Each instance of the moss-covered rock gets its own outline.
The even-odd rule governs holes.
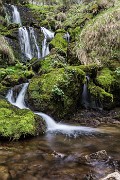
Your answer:
[[[99,15],[87,24],[82,31],[79,37],[78,41],[76,45],[76,52],[79,59],[80,63],[85,64],[97,63],[98,64],[106,64],[107,61],[117,59],[119,62],[120,53],[119,49],[120,45],[119,36],[120,38],[120,33],[119,28],[120,30],[120,24],[118,23],[120,12],[120,6],[119,1],[116,2],[118,2],[115,7],[109,9],[103,13]]]
[[[30,82],[28,89],[28,103],[33,110],[45,112],[49,114],[55,115],[58,117],[62,117],[69,116],[69,113],[73,113],[77,107],[77,104],[80,98],[82,91],[84,81],[85,77],[85,73],[78,67],[74,67],[70,66],[70,67],[55,69],[48,73],[40,76],[33,77]]]
[[[50,45],[51,49],[54,48],[57,50],[57,53],[63,56],[66,56],[67,54],[67,50],[68,42],[67,42],[65,38],[64,40],[64,37],[65,33],[60,32],[62,33],[57,32],[55,36],[51,42],[50,41]]]
[[[101,87],[97,86],[93,83],[91,82],[90,84],[89,82],[88,89],[90,93],[91,99],[91,107],[94,108],[98,108],[102,107],[104,109],[111,109],[113,106],[113,96],[112,94],[107,92],[103,89]]]
[[[45,58],[45,59],[40,61],[40,67],[39,74],[44,74],[49,72],[53,70],[53,69],[62,68],[66,66],[66,61],[64,57],[56,53],[56,52],[55,48],[54,50],[52,50],[51,54],[46,57]]]
[[[46,126],[44,120],[38,116],[34,115],[34,113],[29,110],[23,109],[25,110],[21,110],[15,107],[10,104],[5,100],[4,99],[0,99],[0,135],[7,138],[19,139],[22,136],[32,135],[33,136],[40,134],[44,134],[46,129]]]
[[[97,80],[98,85],[105,89],[107,92],[110,92],[112,86],[114,86],[115,80],[113,72],[107,68],[102,69],[99,73],[99,75],[98,75],[96,80]]]

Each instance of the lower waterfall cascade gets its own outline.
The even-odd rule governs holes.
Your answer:
[[[47,132],[56,133],[60,133],[65,134],[71,136],[69,135],[77,136],[81,134],[87,134],[85,135],[89,134],[87,135],[94,133],[98,133],[102,132],[102,131],[96,128],[95,130],[95,128],[80,126],[74,126],[60,123],[56,123],[54,119],[53,119],[49,116],[41,112],[33,112],[36,114],[40,116],[45,120],[47,127]],[[7,100],[13,105],[16,106],[21,109],[29,109],[25,104],[24,97],[25,99],[25,96],[29,83],[24,83],[21,90],[20,91],[16,99],[16,101],[14,100],[13,93],[13,89],[9,90],[7,95],[6,96]]]

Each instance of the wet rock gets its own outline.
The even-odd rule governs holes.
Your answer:
[[[89,161],[95,160],[100,161],[107,161],[109,157],[108,156],[106,151],[104,150],[102,150],[95,153],[91,153],[93,154],[87,155],[85,156],[88,162]]]
[[[4,166],[0,166],[0,180],[8,180],[9,177],[10,179],[9,171],[8,173],[8,168]]]
[[[53,116],[59,118],[63,118],[66,116],[68,116],[76,110],[76,106],[78,101],[79,101],[82,91],[84,80],[85,75],[83,71],[76,66],[72,67],[73,66],[69,66],[65,68],[66,69],[62,68],[56,69],[46,74],[42,74],[41,76],[36,76],[31,79],[27,92],[29,106],[32,110],[37,111],[41,111]]]
[[[110,174],[104,178],[100,179],[103,180],[120,180],[120,173],[119,172],[115,172]]]

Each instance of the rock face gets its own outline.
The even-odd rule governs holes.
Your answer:
[[[100,179],[103,180],[119,180],[120,178],[120,173],[119,172],[115,172],[110,174],[104,178]]]
[[[40,134],[44,134],[46,129],[46,126],[44,120],[38,116],[34,115],[34,113],[29,110],[23,109],[25,110],[21,110],[9,104],[6,100],[2,99],[0,99],[0,135],[7,138],[19,139],[21,136],[25,136],[29,135],[34,136]]]
[[[31,79],[28,89],[28,103],[32,109],[37,110],[35,111],[40,111],[55,115],[58,117],[64,117],[70,113],[72,112],[73,113],[77,107],[77,104],[80,99],[80,98],[82,91],[85,75],[83,71],[77,67],[66,67],[65,69],[61,68],[53,70],[50,72],[46,74],[40,75],[42,76],[37,76]]]

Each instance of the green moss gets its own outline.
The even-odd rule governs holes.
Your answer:
[[[88,88],[91,96],[91,103],[93,101],[97,102],[95,101],[99,101],[102,105],[104,109],[110,109],[113,105],[113,95],[107,92],[103,89],[101,87],[97,86],[93,83],[89,83],[89,84]]]
[[[43,6],[38,6],[31,4],[27,4],[29,5],[25,5],[30,9],[31,9],[33,17],[35,20],[36,21],[37,21],[40,26],[44,26],[51,29],[52,28],[54,28],[55,24],[55,18],[54,20],[55,14],[55,13],[57,6],[50,6],[44,5],[44,9]]]
[[[56,51],[52,52],[51,53],[51,54],[46,57],[45,58],[45,59],[40,61],[40,69],[39,73],[42,74],[48,73],[48,72],[52,71],[52,70],[57,68],[61,68],[67,65],[66,64],[66,63],[64,58],[58,54],[57,55]]]
[[[58,53],[62,54],[66,56],[68,43],[64,38],[65,33],[57,33],[53,39],[50,43],[50,45],[51,47],[56,49]]]
[[[34,113],[29,110],[23,109],[25,110],[21,110],[11,105],[6,101],[4,99],[0,99],[0,135],[4,137],[18,139],[23,135],[25,136],[28,135],[36,135],[36,133],[40,133],[35,131],[38,127],[37,126],[41,123],[36,122],[36,118],[38,118]],[[43,122],[43,127],[39,127],[39,129],[41,134],[45,132],[45,125]],[[39,121],[41,121],[43,120],[39,118]]]
[[[97,77],[97,81],[99,85],[105,89],[106,91],[110,92],[110,89],[113,84],[114,84],[115,80],[114,76],[112,72],[112,71],[107,68],[103,68],[105,69],[102,69]]]
[[[70,67],[55,69],[48,73],[37,77],[34,77],[31,81],[28,90],[28,97],[30,106],[34,109],[37,110],[50,113],[50,114],[54,114],[58,117],[63,117],[72,111],[71,110],[75,111],[76,106],[78,99],[79,99],[82,92],[82,88],[84,81],[85,77],[85,73],[78,67],[74,66],[75,67]]]
[[[32,77],[34,75],[33,71],[29,70],[28,72],[26,65],[25,67],[22,63],[18,63],[14,66],[10,66],[6,68],[0,68],[0,80],[2,84],[9,86],[18,84],[20,82],[24,82],[28,79]]]

